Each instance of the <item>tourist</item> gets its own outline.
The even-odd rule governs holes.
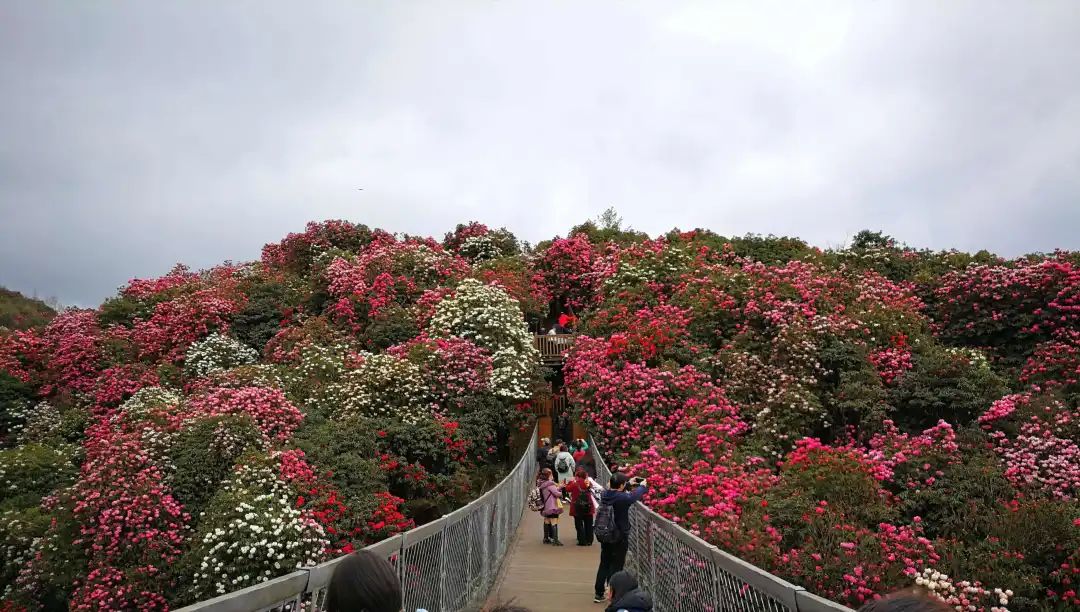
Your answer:
[[[577,541],[577,546],[587,546],[592,545],[594,540],[592,531],[593,525],[593,517],[597,504],[593,491],[596,484],[583,468],[579,467],[576,471],[574,480],[566,485],[565,490],[570,493],[570,514],[574,519]]]
[[[572,455],[576,463],[579,464],[582,462],[587,454],[587,450],[582,444],[583,441],[579,440],[573,443],[572,448]]]
[[[594,602],[599,603],[604,602],[605,586],[611,576],[623,569],[629,545],[630,523],[628,514],[630,506],[642,498],[647,490],[647,484],[644,478],[630,479],[625,473],[617,472],[611,476],[608,489],[603,492],[594,519],[594,533],[601,544],[601,556],[594,586],[595,595]],[[626,491],[628,484],[633,487],[633,491]],[[604,509],[605,504],[610,510]]]
[[[563,513],[562,492],[562,486],[553,480],[553,471],[546,467],[541,473],[541,480],[538,484],[543,502],[543,508],[540,513],[544,519],[544,543],[556,546],[563,546],[558,536],[558,526],[559,516]]]
[[[565,484],[571,481],[576,470],[576,462],[572,454],[568,450],[566,444],[561,444],[554,461],[556,473],[560,484]]]
[[[866,604],[859,608],[859,612],[952,612],[952,608],[941,600],[916,589],[907,589],[902,591],[896,592]]]
[[[327,589],[326,610],[330,612],[352,612],[358,610],[364,610],[368,612],[401,612],[403,603],[402,591],[395,567],[386,559],[366,550],[361,550],[346,557],[336,566]]]
[[[550,438],[545,437],[541,439],[541,445],[536,450],[536,458],[538,466],[538,471],[544,468],[548,454],[551,449]]]
[[[652,598],[648,593],[639,588],[636,578],[629,572],[620,570],[611,576],[610,581],[611,604],[606,608],[605,612],[650,612],[653,608]]]

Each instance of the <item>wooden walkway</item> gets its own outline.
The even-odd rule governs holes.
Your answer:
[[[572,518],[564,514],[559,523],[560,539],[566,546],[556,547],[542,544],[543,533],[542,520],[539,514],[526,509],[512,549],[506,558],[505,566],[491,602],[507,602],[511,600],[536,612],[566,612],[594,609],[600,612],[606,606],[593,603],[593,586],[599,561],[600,545],[596,543],[589,547],[578,547]]]

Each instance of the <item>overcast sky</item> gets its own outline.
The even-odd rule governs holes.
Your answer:
[[[614,205],[632,227],[654,234],[673,228],[706,227],[727,235],[751,232],[796,235],[820,246],[837,246],[861,228],[881,229],[912,245],[973,250],[985,247],[1005,255],[1080,246],[1080,1],[807,3],[461,2],[88,2],[0,1],[0,285],[76,304],[96,304],[130,278],[164,274],[177,261],[197,267],[258,258],[260,247],[313,220],[343,218],[394,231],[440,236],[458,222],[476,219],[538,242]]]

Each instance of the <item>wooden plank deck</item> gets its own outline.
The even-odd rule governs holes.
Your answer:
[[[577,547],[572,517],[565,515],[559,520],[560,539],[566,546],[558,547],[543,544],[542,519],[538,513],[526,510],[510,553],[507,557],[499,583],[493,591],[491,602],[506,602],[512,600],[534,612],[567,612],[581,610],[603,610],[606,604],[593,604],[593,585],[599,561],[600,545],[596,543],[589,547]]]

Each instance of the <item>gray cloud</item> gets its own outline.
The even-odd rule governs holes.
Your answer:
[[[989,249],[1008,255],[1057,247],[1080,248],[1080,79],[1080,4],[1064,1],[1032,3],[698,3],[490,3],[68,2],[0,1],[0,285],[57,296],[66,303],[95,304],[130,277],[163,274],[178,260],[197,267],[258,257],[259,248],[312,220],[339,217],[409,233],[440,235],[458,222],[476,218],[537,242],[613,205],[635,227],[652,233],[701,225],[729,235],[754,232],[796,235],[820,245],[837,245],[863,227],[879,228],[920,247]]]

